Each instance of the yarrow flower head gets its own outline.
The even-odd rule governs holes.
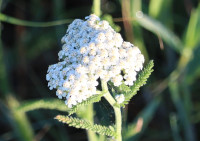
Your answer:
[[[58,54],[60,62],[56,64],[49,66],[46,77],[50,90],[57,89],[56,94],[60,99],[66,99],[65,103],[69,108],[96,94],[97,87],[99,84],[97,80],[100,79],[105,82],[111,81],[115,86],[120,86],[123,82],[127,85],[132,86],[136,78],[137,73],[143,68],[144,58],[139,49],[132,44],[123,40],[120,34],[115,32],[112,28],[107,21],[101,21],[100,18],[93,14],[86,17],[85,20],[76,19],[70,24],[65,35],[64,36],[61,41],[63,43],[62,50]]]

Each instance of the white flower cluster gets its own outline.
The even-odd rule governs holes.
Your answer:
[[[58,54],[60,62],[56,64],[49,66],[48,70],[48,74],[46,76],[50,90],[54,88],[57,89],[56,95],[61,99],[64,97],[66,99],[65,103],[70,107],[85,100],[96,93],[96,87],[98,83],[97,79],[101,78],[100,79],[106,82],[111,81],[115,86],[119,86],[123,81],[127,85],[133,85],[133,83],[136,79],[137,72],[143,68],[144,58],[139,49],[128,42],[124,42],[120,34],[115,32],[112,28],[107,21],[102,21],[95,15],[93,14],[87,17],[86,16],[86,21],[78,19],[74,20],[68,27],[66,35],[61,40],[64,45],[63,45],[62,49]]]
[[[122,104],[120,103],[124,102],[125,98],[123,94],[119,94],[121,95],[116,95],[115,98],[117,102],[117,103]]]

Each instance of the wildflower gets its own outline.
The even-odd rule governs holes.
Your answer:
[[[111,81],[115,86],[119,86],[123,83],[127,85],[132,85],[136,79],[137,73],[143,68],[144,58],[139,49],[130,43],[123,40],[120,34],[115,32],[112,28],[107,21],[101,21],[96,15],[92,14],[92,15],[86,17],[86,21],[78,19],[74,20],[69,26],[67,30],[66,35],[60,40],[63,44],[62,49],[58,54],[58,59],[61,61],[56,64],[49,66],[46,77],[46,79],[48,82],[48,86],[50,90],[57,89],[56,95],[61,99],[66,99],[65,101],[66,105],[70,108],[74,105],[81,102],[85,100],[91,96],[96,94],[96,90],[99,83],[96,79],[100,79],[105,82]],[[124,95],[123,94],[116,96],[117,103],[122,103],[124,100]]]

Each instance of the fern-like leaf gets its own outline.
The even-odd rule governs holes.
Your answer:
[[[22,112],[26,112],[35,110],[40,109],[44,109],[57,110],[65,112],[68,112],[69,108],[65,105],[63,101],[58,99],[48,98],[50,99],[44,99],[32,100],[23,102],[20,106],[16,107],[16,110]]]
[[[79,103],[71,108],[69,111],[69,115],[71,115],[77,111],[79,107],[85,106],[93,103],[98,102],[102,99],[100,98],[105,94],[103,93],[99,94],[98,94],[90,97],[84,101],[80,103]]]
[[[114,127],[110,126],[108,127],[100,125],[94,124],[94,125],[91,123],[87,121],[82,119],[76,118],[69,116],[57,115],[59,116],[57,116],[54,118],[63,123],[69,124],[67,125],[77,128],[79,128],[93,131],[94,132],[98,133],[102,135],[113,136],[115,137],[115,134]]]
[[[124,107],[125,105],[129,103],[130,99],[137,93],[138,90],[139,92],[140,87],[146,84],[146,82],[150,75],[153,71],[153,69],[152,69],[154,65],[154,63],[152,59],[139,75],[137,80],[135,81],[133,86],[130,87],[130,91],[127,87],[129,86],[124,86],[125,88],[125,90],[123,90],[125,98],[125,101],[118,106],[120,106]]]

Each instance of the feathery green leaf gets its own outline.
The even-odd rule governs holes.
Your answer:
[[[113,136],[115,136],[114,127],[110,126],[108,127],[100,125],[96,125],[98,124],[93,125],[93,124],[87,121],[82,119],[76,118],[69,116],[57,115],[59,116],[57,116],[54,118],[63,123],[69,124],[67,125],[72,126],[76,128],[79,128],[93,131],[94,132],[98,133],[102,135]]]
[[[69,111],[69,115],[71,115],[77,111],[79,107],[85,106],[93,103],[98,102],[102,99],[100,98],[105,94],[103,93],[99,94],[98,94],[90,97],[84,101],[80,103],[78,103],[78,104],[73,106]]]
[[[58,99],[43,99],[39,100],[33,100],[27,101],[23,103],[18,107],[16,107],[16,109],[17,111],[26,112],[38,109],[46,109],[57,110],[67,112],[69,110],[65,104],[64,103],[64,102]]]
[[[122,92],[124,92],[125,100],[122,104],[119,105],[123,107],[124,107],[126,103],[127,105],[128,103],[133,96],[137,93],[138,90],[139,92],[140,87],[146,84],[146,82],[150,75],[153,71],[153,69],[152,69],[154,65],[153,60],[151,60],[148,64],[139,75],[139,76],[136,81],[135,81],[133,86],[130,87],[131,91],[129,91],[127,87],[123,87],[126,89]]]

